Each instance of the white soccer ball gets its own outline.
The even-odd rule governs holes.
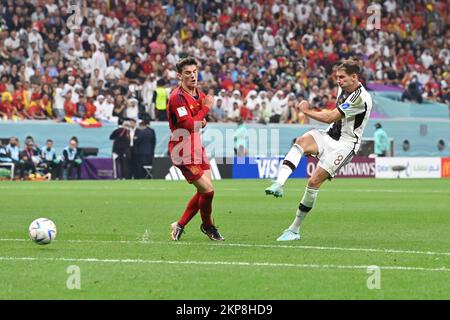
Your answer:
[[[45,218],[40,218],[33,221],[29,227],[29,235],[31,240],[39,245],[43,245],[51,243],[56,237],[57,231],[56,226],[52,220]]]

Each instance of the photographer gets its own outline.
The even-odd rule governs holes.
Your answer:
[[[112,153],[114,164],[114,176],[117,178],[122,178],[122,179],[130,177],[131,170],[130,165],[131,158],[130,137],[130,133],[131,125],[130,121],[124,121],[123,124],[113,131],[110,136],[110,140],[114,140],[113,144]],[[119,176],[119,171],[120,173],[120,177]]]

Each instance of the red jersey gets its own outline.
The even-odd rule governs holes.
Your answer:
[[[179,85],[170,95],[167,106],[167,115],[172,135],[169,144],[169,151],[172,156],[172,151],[177,145],[176,155],[182,158],[181,162],[186,163],[184,164],[201,161],[204,151],[200,138],[201,130],[201,126],[199,124],[205,117],[209,111],[209,107],[203,107],[202,102],[206,95],[197,89],[198,96],[194,97],[188,93]],[[171,159],[175,164],[181,161],[173,158]],[[182,152],[190,149],[190,153]]]
[[[64,103],[65,116],[68,117],[74,117],[77,109],[76,106],[77,105],[70,100],[66,100]]]
[[[85,118],[89,118],[94,117],[96,111],[96,107],[93,103],[89,102],[87,102],[85,108],[86,106],[85,114]]]

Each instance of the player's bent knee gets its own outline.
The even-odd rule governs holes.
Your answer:
[[[297,140],[296,138],[295,143],[303,147],[304,147],[305,144],[306,146],[306,140],[304,136],[300,136],[302,137],[297,137]]]
[[[295,142],[296,144],[300,145],[303,149],[305,154],[312,154],[317,152],[317,147],[315,141],[311,135],[307,134],[297,138]]]
[[[198,187],[197,190],[199,193],[209,193],[214,191],[215,190],[211,187],[212,188],[205,187],[207,188],[203,187]]]

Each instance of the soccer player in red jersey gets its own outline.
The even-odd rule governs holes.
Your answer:
[[[200,211],[202,222],[200,228],[211,240],[220,241],[224,239],[213,224],[211,216],[212,212],[212,203],[214,195],[214,190],[212,182],[209,161],[200,140],[201,130],[206,124],[205,118],[213,104],[214,100],[213,96],[207,96],[197,87],[198,75],[198,64],[194,58],[188,57],[183,59],[176,65],[177,71],[177,76],[180,81],[180,85],[170,95],[167,106],[167,114],[170,128],[172,132],[168,147],[173,164],[180,169],[187,181],[195,186],[197,191],[188,203],[184,213],[178,221],[171,224],[171,238],[175,241],[179,240],[188,222]]]

